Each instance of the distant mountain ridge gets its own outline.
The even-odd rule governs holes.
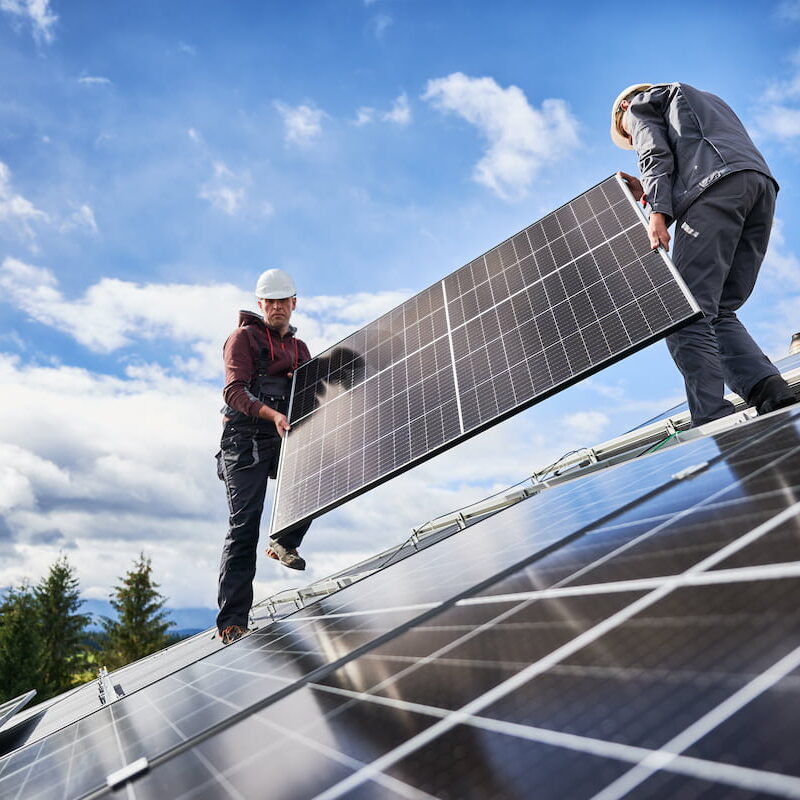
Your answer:
[[[169,632],[185,635],[214,627],[216,614],[216,609],[210,608],[180,608],[176,609],[165,607],[169,620],[174,624]],[[116,618],[116,614],[109,601],[96,599],[84,599],[81,609],[81,613],[90,614],[94,621],[89,625],[90,630],[98,630],[100,626],[100,617]]]

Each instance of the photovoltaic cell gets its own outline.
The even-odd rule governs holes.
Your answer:
[[[644,219],[623,182],[615,175],[444,278],[296,370],[290,416],[292,430],[284,442],[271,526],[272,535],[327,510],[452,445],[533,404],[679,327],[698,315],[698,309],[664,252],[650,250]]]
[[[268,791],[271,797],[449,797],[526,796],[523,787],[536,784],[538,797],[674,797],[702,782],[711,796],[796,795],[800,780],[795,752],[800,654],[800,561],[797,549],[800,502],[800,437],[796,415],[784,412],[553,487],[340,591],[1,759],[0,796],[34,799],[92,796],[147,798],[248,797]],[[119,790],[104,789],[106,776],[144,757],[151,767]],[[704,464],[688,478],[675,477]]]
[[[529,797],[554,798],[797,797],[800,771],[796,755],[800,662],[800,561],[797,556],[800,506],[800,435],[796,414],[782,413],[551,488],[240,641],[192,669],[115,704],[71,729],[0,761],[0,794],[34,799],[69,796],[148,798],[248,797],[303,798],[422,797]],[[151,767],[119,790],[103,789],[102,773],[145,755]],[[677,477],[688,465],[707,465],[687,479]]]

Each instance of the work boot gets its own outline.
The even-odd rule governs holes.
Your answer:
[[[295,548],[287,548],[275,539],[269,539],[270,546],[267,550],[266,555],[278,561],[289,568],[297,570],[304,570],[306,566],[305,560],[300,556]]]
[[[794,404],[797,400],[794,393],[785,380],[779,375],[770,375],[758,382],[751,391],[747,399],[748,405],[755,406],[759,415],[767,413]]]
[[[246,628],[236,625],[231,625],[218,632],[219,637],[221,640],[223,645],[229,645],[241,638],[248,632]]]

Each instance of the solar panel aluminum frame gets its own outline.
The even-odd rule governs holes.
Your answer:
[[[339,494],[332,499],[284,522],[278,522],[286,465],[292,445],[293,432],[287,434],[282,449],[270,526],[270,537],[276,536],[290,527],[314,518],[375,487],[461,442],[486,430],[490,427],[584,379],[629,355],[638,351],[700,317],[702,313],[687,287],[665,250],[659,248],[657,253],[683,297],[689,309],[685,316],[634,342],[623,350],[615,352],[560,381],[551,387],[472,427],[465,429],[453,342],[455,328],[465,327],[469,321],[467,317],[456,325],[451,325],[445,282],[465,268],[460,268],[380,317],[379,320],[388,319],[409,303],[441,286],[447,325],[446,331],[435,336],[420,349],[440,340],[447,340],[454,384],[453,400],[457,403],[460,433],[390,469],[367,480],[354,489]],[[468,265],[499,251],[521,235],[544,223],[600,187],[615,183],[622,190],[622,195],[634,210],[636,218],[646,232],[648,221],[641,206],[636,201],[622,178],[617,174],[603,181],[483,254]],[[298,373],[319,359],[335,352],[360,333],[366,342],[367,331],[374,322],[347,337],[298,369],[294,375],[288,417],[294,426],[292,416],[297,400]],[[554,269],[497,302],[495,308],[539,283],[543,283],[545,278],[578,261],[580,257],[576,256],[563,264],[556,261]],[[633,229],[636,224],[631,224],[593,245],[586,240],[588,248],[586,254],[593,253],[620,235]],[[359,385],[365,384],[377,375],[408,358],[406,353],[380,366],[377,373],[366,377]],[[309,420],[320,408],[301,415],[300,421]],[[543,348],[564,340],[560,337],[543,344]],[[653,256],[651,252],[637,254],[638,260]],[[578,221],[578,229],[585,223]],[[485,313],[486,309],[481,309],[478,315]],[[624,304],[614,306],[615,311]]]
[[[8,721],[12,721],[14,716],[22,709],[36,696],[37,692],[34,688],[27,692],[12,699],[0,705],[0,730],[4,727]]]

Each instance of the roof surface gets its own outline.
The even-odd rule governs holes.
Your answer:
[[[120,698],[100,707],[94,683],[16,716],[3,730],[0,789],[2,797],[260,797],[386,797],[528,797],[534,785],[537,797],[800,796],[800,768],[796,756],[800,654],[800,433],[797,410],[790,409],[760,418],[733,417],[725,425],[640,457],[586,471],[460,529],[454,526],[387,556],[332,582],[343,587],[320,597],[255,609],[259,630],[224,649],[206,633],[110,675]]]

